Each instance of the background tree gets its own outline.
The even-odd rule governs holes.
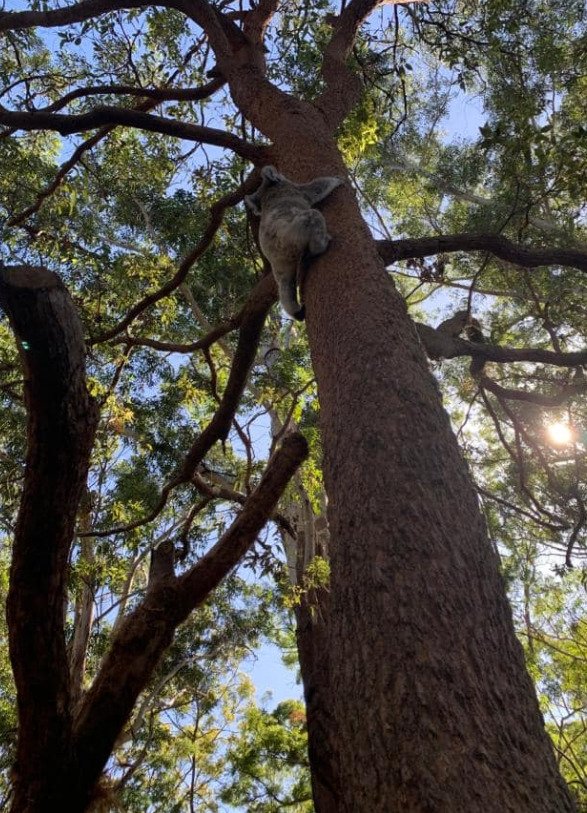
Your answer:
[[[562,769],[576,799],[585,799],[581,579],[584,538],[584,270],[585,135],[581,104],[585,57],[583,3],[445,3],[381,6],[376,2],[233,5],[202,2],[85,2],[0,13],[5,46],[0,57],[3,236],[0,302],[10,321],[2,326],[4,535],[13,541],[7,618],[20,726],[15,740],[10,678],[2,671],[5,764],[17,759],[5,798],[15,810],[83,810],[98,796],[132,810],[215,810],[223,801],[261,810],[309,809],[298,708],[286,704],[270,714],[251,705],[247,683],[222,677],[293,606],[306,703],[310,766],[315,810],[572,810],[574,803],[558,772]],[[334,243],[305,276],[307,335],[270,310],[276,292],[239,203],[259,184],[258,169],[269,162],[300,183],[326,173],[347,179],[323,207]],[[496,548],[559,759],[554,758],[514,634]],[[441,130],[466,106],[477,126],[454,140]],[[250,550],[269,517],[285,545],[284,565],[266,537]],[[441,382],[462,450],[443,411],[436,380]],[[229,573],[244,560],[262,581]],[[548,425],[566,426],[567,436],[547,436]],[[462,453],[470,461],[485,522]]]

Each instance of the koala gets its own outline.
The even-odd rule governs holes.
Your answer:
[[[326,177],[318,178],[307,184],[297,184],[284,177],[272,166],[266,166],[261,170],[262,182],[256,193],[245,197],[245,204],[255,215],[260,216],[259,240],[262,251],[270,263],[278,286],[280,303],[286,312],[295,319],[302,321],[305,316],[305,307],[299,303],[297,295],[298,274],[304,260],[323,254],[327,250],[330,240],[323,215],[313,207],[345,181],[336,177]]]
[[[450,318],[444,321],[438,326],[437,330],[454,338],[459,337],[463,332],[469,341],[475,343],[486,343],[486,339],[483,332],[481,323],[470,315],[470,311],[467,309],[458,311]],[[480,377],[484,370],[486,360],[482,357],[474,355],[470,365],[470,373],[475,378]]]

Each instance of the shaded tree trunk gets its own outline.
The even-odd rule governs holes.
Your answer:
[[[7,609],[10,654],[17,690],[19,728],[14,783],[13,810],[49,810],[60,797],[60,790],[71,782],[71,771],[76,762],[71,742],[72,723],[70,682],[64,630],[64,618],[68,556],[73,538],[78,504],[86,481],[89,459],[98,418],[97,405],[89,395],[85,384],[85,350],[81,325],[68,292],[55,274],[40,268],[17,267],[0,271],[0,304],[8,315],[19,345],[25,377],[25,399],[28,413],[26,475],[15,531]],[[36,807],[33,799],[42,799],[44,807]]]
[[[308,585],[307,567],[317,555],[328,562],[329,538],[326,517],[315,515],[300,477],[295,476],[296,500],[283,509],[296,533],[296,540],[291,539],[285,532],[283,538],[290,580],[299,590],[299,602],[295,607],[297,651],[303,683],[308,735],[308,746],[313,796],[316,809],[322,811],[336,811],[337,805],[339,776],[336,762],[337,748],[335,723],[331,710],[329,662],[326,656],[329,642],[330,599],[328,586],[320,585]]]
[[[328,656],[330,607],[328,590],[323,589],[302,595],[299,605],[296,609],[296,634],[298,654],[304,689],[308,735],[308,749],[311,772],[312,787],[315,809],[321,813],[334,813],[338,808],[338,785],[340,778],[337,763],[338,744],[336,722],[332,712],[331,681]]]

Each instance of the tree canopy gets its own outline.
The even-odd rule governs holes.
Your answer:
[[[300,140],[289,123],[296,114],[319,158],[326,124],[346,173],[344,194],[355,194],[378,254],[413,320],[413,345],[424,349],[473,480],[492,546],[498,552],[518,633],[560,770],[579,809],[587,809],[586,411],[587,176],[587,21],[582,0],[433,0],[426,2],[210,2],[186,0],[57,3],[33,0],[0,11],[0,305],[8,318],[0,322],[0,481],[0,590],[8,602],[0,658],[0,807],[14,802],[15,756],[28,731],[31,764],[53,750],[53,772],[65,748],[89,754],[84,774],[96,805],[130,811],[327,810],[312,799],[305,705],[297,700],[259,704],[242,663],[263,641],[273,641],[297,669],[295,625],[305,685],[302,627],[328,613],[331,553],[338,542],[329,476],[322,473],[333,454],[324,434],[333,407],[317,361],[315,276],[331,270],[310,264],[301,283],[309,301],[308,328],[288,321],[276,304],[276,287],[258,245],[258,222],[242,204],[260,183],[259,170]],[[354,435],[378,474],[377,441],[358,420],[339,429],[341,451]],[[402,436],[412,393],[404,391],[406,410],[389,416],[401,441],[398,457],[410,457],[419,439]],[[337,295],[340,331],[347,332],[356,310],[352,282]],[[371,407],[373,369],[365,368],[365,390],[351,393],[358,414]],[[346,220],[331,222],[327,200],[323,206],[335,249]],[[407,510],[419,484],[397,483]],[[437,450],[429,447],[430,489],[445,487],[433,479]],[[335,376],[339,358],[334,343],[323,348]],[[328,152],[322,174],[339,174]],[[365,515],[384,510],[374,497]]]

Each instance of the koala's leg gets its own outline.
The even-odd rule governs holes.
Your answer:
[[[327,232],[326,223],[323,216],[319,211],[312,209],[307,214],[307,235],[308,239],[307,246],[307,253],[311,256],[318,256],[324,253],[327,249],[331,239]]]
[[[278,286],[279,297],[280,303],[287,314],[299,321],[303,320],[305,316],[305,308],[299,304],[297,297],[297,264],[290,263],[282,265],[275,263],[271,266]]]

